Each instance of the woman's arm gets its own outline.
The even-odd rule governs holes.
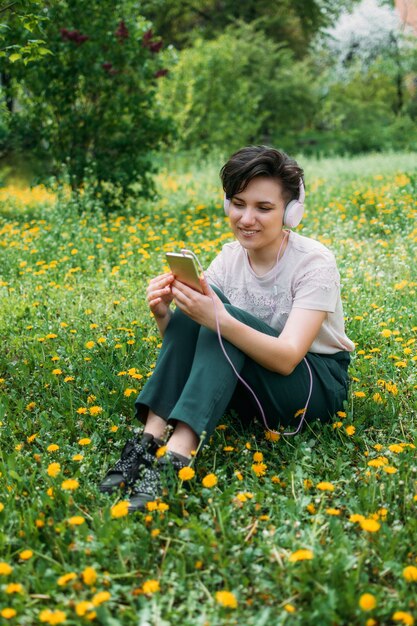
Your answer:
[[[175,302],[182,311],[198,323],[216,331],[216,317],[213,309],[215,305],[222,337],[229,341],[262,366],[283,375],[289,375],[303,358],[318,334],[327,313],[323,311],[295,308],[290,313],[284,328],[279,337],[267,335],[237,320],[228,312],[223,303],[202,278],[202,284],[205,291],[204,295],[175,280],[171,287]]]
[[[314,340],[317,336],[327,313],[322,311],[294,308],[290,313],[284,328],[279,337],[267,335],[237,320],[226,311],[219,320],[222,337],[232,343],[255,361],[265,368],[283,375],[289,375],[305,356]]]

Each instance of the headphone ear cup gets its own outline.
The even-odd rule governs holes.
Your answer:
[[[304,210],[304,204],[297,200],[291,200],[287,205],[285,209],[283,222],[285,227],[294,228],[299,225],[303,216]]]
[[[230,199],[227,198],[225,194],[224,196],[224,211],[227,216],[229,215],[230,209]]]

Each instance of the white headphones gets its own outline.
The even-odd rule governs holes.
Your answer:
[[[299,225],[303,216],[304,210],[305,190],[303,181],[300,177],[299,190],[299,195],[298,199],[293,199],[286,205],[283,220],[283,225],[290,228],[294,228]],[[229,215],[230,207],[230,199],[224,196],[224,210],[226,215]]]

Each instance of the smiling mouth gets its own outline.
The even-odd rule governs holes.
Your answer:
[[[258,230],[250,230],[239,228],[239,230],[242,234],[247,235],[253,235],[259,232]]]

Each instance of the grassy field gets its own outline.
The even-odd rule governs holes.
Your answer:
[[[126,517],[124,504],[97,492],[97,482],[137,425],[133,419],[133,402],[145,379],[152,374],[160,340],[143,298],[147,280],[164,268],[164,252],[187,245],[207,264],[231,237],[222,210],[216,165],[192,166],[158,176],[159,200],[138,205],[136,212],[105,218],[86,196],[82,216],[65,195],[10,186],[0,191],[0,623],[32,626],[36,624],[169,626],[266,625],[368,626],[413,623],[417,616],[417,400],[416,227],[417,155],[383,155],[349,160],[307,161],[307,212],[300,231],[327,244],[336,255],[342,276],[347,331],[358,347],[352,361],[349,403],[328,425],[313,425],[295,438],[269,439],[259,423],[249,432],[227,415],[197,459],[195,477],[145,513]]]

